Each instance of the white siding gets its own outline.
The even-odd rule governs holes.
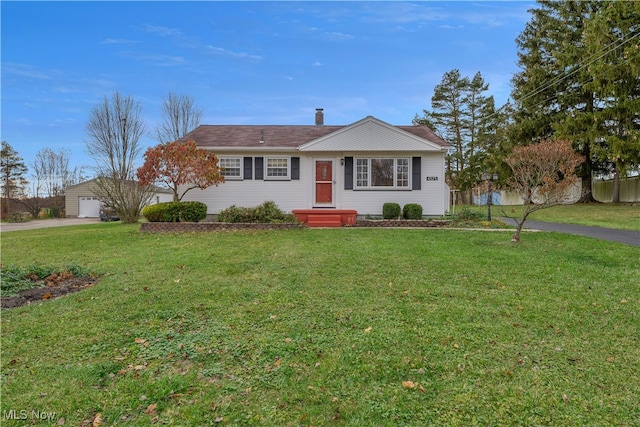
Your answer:
[[[228,180],[216,187],[214,186],[204,190],[194,189],[187,193],[182,200],[203,201],[208,207],[208,214],[217,214],[222,210],[234,205],[244,207],[253,207],[272,199],[283,211],[289,212],[295,209],[308,209],[313,207],[313,192],[314,178],[313,163],[314,159],[334,159],[335,179],[335,207],[341,209],[356,209],[359,215],[382,215],[382,204],[389,202],[395,202],[403,206],[408,203],[417,203],[422,206],[424,215],[442,215],[448,208],[448,190],[444,178],[444,160],[442,152],[423,153],[421,169],[421,190],[344,190],[344,166],[340,161],[346,156],[354,156],[355,153],[303,153],[295,152],[292,156],[300,157],[300,179],[287,181],[249,180]],[[358,152],[356,157],[382,157],[380,152]],[[382,156],[395,157],[414,157],[415,153],[386,153]],[[427,181],[426,176],[437,177],[437,181]],[[259,157],[265,157],[269,154],[259,153]]]
[[[422,206],[424,215],[443,215],[448,208],[446,196],[447,189],[444,178],[444,161],[441,153],[428,153],[422,156],[421,175],[421,190],[344,190],[344,168],[342,167],[339,176],[338,188],[339,208],[358,210],[358,215],[382,215],[382,207],[384,203],[398,203],[402,207],[408,203],[416,203]],[[369,152],[371,153],[357,153],[357,157],[380,157],[381,153]],[[388,157],[411,157],[410,153],[394,153]],[[427,181],[426,176],[437,177],[438,181]]]

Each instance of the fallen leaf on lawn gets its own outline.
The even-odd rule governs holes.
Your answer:
[[[145,368],[145,366],[143,365],[137,365],[132,369],[137,370],[141,370]]]
[[[178,278],[174,280],[174,283],[179,283],[180,282],[180,278]]]
[[[363,330],[365,331],[363,332],[368,333],[372,331],[372,327],[369,327]]]
[[[608,362],[613,362],[615,361],[615,357],[611,356],[612,357],[609,357],[605,360]]]
[[[619,303],[623,304],[627,304],[628,301],[625,299],[623,299],[619,301],[621,302]]]
[[[564,394],[563,393],[562,398],[565,404],[568,403],[568,398],[566,394]]]
[[[42,296],[42,299],[50,299],[52,296],[53,295],[49,292],[48,292]]]
[[[409,389],[413,389],[417,387],[418,385],[419,384],[412,381],[402,381],[402,386],[405,388]]]
[[[288,343],[292,341],[292,339],[290,338],[285,338],[284,341],[286,343]]]
[[[101,413],[97,413],[94,418],[92,424],[93,427],[100,427],[102,424],[102,417]]]
[[[274,363],[275,366],[279,367],[281,363],[281,359],[276,359]]]
[[[215,418],[214,422],[217,423],[219,423],[223,421],[223,417],[218,417],[216,418]]]
[[[66,421],[65,418],[60,418],[57,423],[57,425],[61,426],[65,424]]]
[[[140,338],[135,338],[135,342],[139,344],[144,344],[146,341],[146,339]]]
[[[150,415],[155,415],[156,413],[157,404],[153,403],[155,404],[151,404],[146,408],[145,413],[146,413]]]

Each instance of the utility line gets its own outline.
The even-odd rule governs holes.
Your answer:
[[[550,88],[567,79],[581,70],[613,51],[621,47],[636,38],[640,37],[640,32],[637,33],[625,40],[616,40],[603,47],[586,59],[586,63],[582,62],[577,65],[579,66],[570,72],[565,71],[544,84],[539,88],[533,92],[523,97],[518,101],[521,103],[537,95]],[[505,104],[490,115],[485,118],[486,121],[496,115],[508,105]],[[555,96],[542,101],[545,103],[555,98]],[[542,102],[537,104],[542,105]],[[616,45],[612,47],[615,43]]]

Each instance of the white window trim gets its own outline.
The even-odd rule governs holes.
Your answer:
[[[275,181],[280,180],[291,180],[291,156],[264,156],[264,172],[263,174],[264,180],[271,180]],[[287,164],[286,166],[287,170],[286,176],[269,176],[269,160],[280,160],[282,159],[286,160]]]
[[[218,156],[219,162],[219,166],[220,164],[220,160],[225,159],[234,159],[239,160],[239,169],[240,175],[238,176],[224,176],[225,180],[243,180],[244,178],[243,173],[244,175],[244,170],[243,157],[241,156]]]
[[[397,157],[375,156],[373,157],[358,157],[354,158],[353,176],[354,190],[394,191],[410,191],[412,188],[411,182],[412,178],[412,164],[411,157]],[[372,179],[371,176],[372,169],[371,164],[372,159],[393,159],[393,171],[394,175],[393,180],[393,186],[371,186]],[[407,160],[408,171],[407,174],[407,186],[398,186],[398,172],[397,168],[399,159]],[[358,160],[367,160],[367,186],[358,186]]]

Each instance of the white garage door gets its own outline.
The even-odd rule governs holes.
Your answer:
[[[99,199],[95,197],[79,197],[79,202],[78,217],[87,217],[96,218],[100,216],[100,209],[101,203]]]

